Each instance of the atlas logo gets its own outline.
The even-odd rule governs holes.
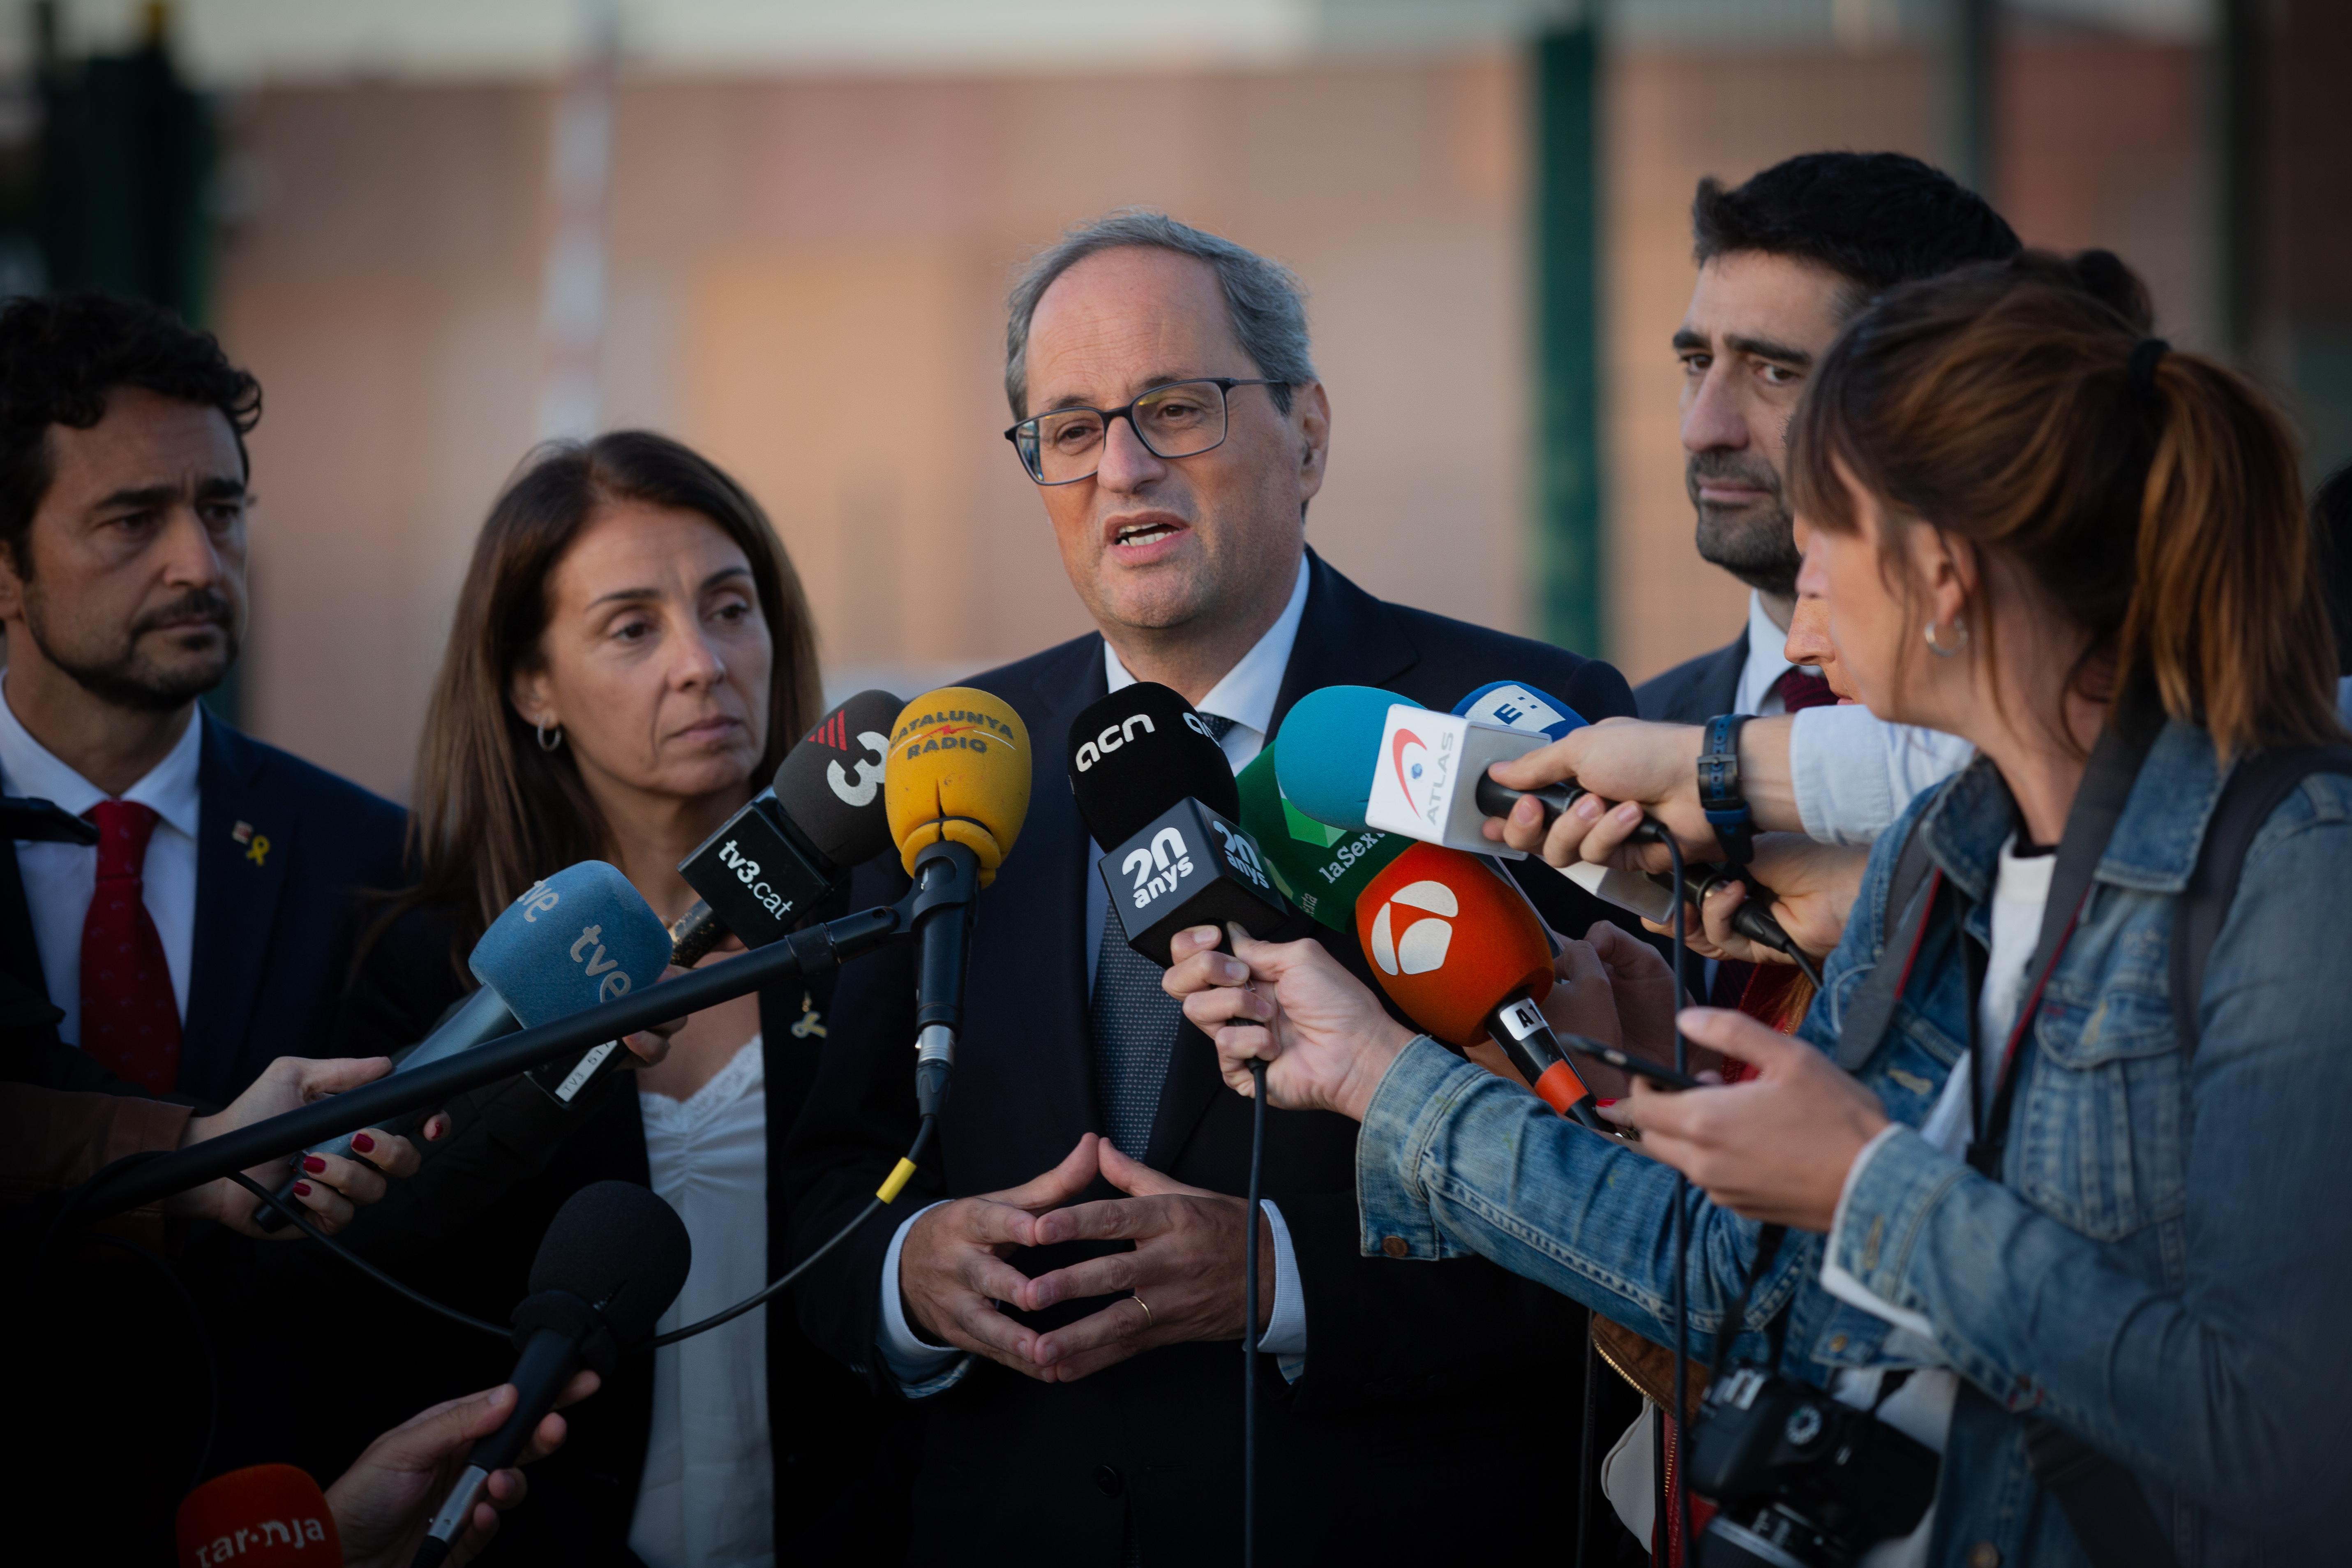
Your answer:
[[[1265,869],[1259,858],[1255,844],[1245,833],[1232,827],[1222,821],[1212,818],[1210,825],[1222,839],[1224,858],[1233,868],[1255,881],[1262,889],[1269,887]]]
[[[761,867],[759,861],[740,853],[733,838],[719,847],[719,858],[722,865],[734,872],[740,881],[772,917],[781,920],[792,910],[793,901],[785,898],[761,879]],[[852,805],[864,804],[853,800]]]
[[[1418,734],[1400,727],[1391,739],[1390,758],[1393,773],[1410,808],[1415,816],[1434,826],[1439,822],[1438,801],[1449,778],[1449,759],[1441,752],[1433,753]],[[1452,735],[1441,734],[1441,747],[1450,752]]]
[[[1452,918],[1460,912],[1455,891],[1441,880],[1424,879],[1411,883],[1393,895],[1377,912],[1370,931],[1372,957],[1382,972],[1391,976],[1423,974],[1442,968],[1448,955],[1453,931]]]
[[[630,977],[619,968],[618,960],[606,957],[606,948],[600,942],[601,924],[584,927],[570,952],[571,961],[583,965],[590,979],[603,977],[598,987],[599,1001],[613,1001],[627,994],[633,987]],[[592,943],[593,947],[593,954],[588,951]]]
[[[884,782],[888,747],[887,738],[877,731],[861,731],[856,737],[857,743],[873,754],[857,762],[854,779],[838,760],[828,762],[826,773],[827,783],[837,798],[855,809],[871,805]],[[840,714],[835,714],[820,733],[846,727]],[[842,744],[827,739],[823,742],[848,752],[845,734]]]
[[[1190,850],[1181,831],[1171,826],[1156,834],[1149,847],[1138,847],[1127,856],[1120,868],[1134,879],[1133,897],[1135,909],[1140,910],[1162,895],[1172,891],[1195,871]]]
[[[1082,744],[1075,754],[1074,764],[1077,772],[1087,772],[1101,761],[1104,756],[1133,740],[1138,727],[1146,734],[1156,733],[1155,726],[1148,714],[1139,713],[1104,729],[1097,737]],[[1193,715],[1187,714],[1188,721]]]

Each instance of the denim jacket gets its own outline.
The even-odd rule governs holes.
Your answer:
[[[1917,1136],[1970,1030],[1968,959],[1949,931],[1960,900],[1941,900],[1886,1036],[1859,1072],[1896,1124],[1852,1183],[1835,1235],[1790,1233],[1745,1313],[1734,1355],[1761,1362],[1769,1317],[1790,1311],[1784,1371],[1823,1385],[1838,1369],[1916,1363],[1916,1339],[1821,1287],[1824,1248],[1877,1298],[1925,1318],[1962,1384],[1945,1451],[1929,1562],[1952,1568],[2087,1563],[2061,1510],[2031,1475],[2015,1412],[2032,1411],[2132,1468],[2186,1568],[2352,1560],[2351,1522],[2326,1517],[2352,1495],[2352,1352],[2341,1320],[2352,1299],[2352,1136],[2336,1122],[2352,1105],[2352,964],[2340,921],[2352,879],[2352,777],[2315,773],[2278,807],[2252,845],[2234,904],[2210,955],[2194,1051],[2177,1037],[2168,995],[2169,926],[2225,776],[2203,731],[2174,722],[2159,736],[2137,780],[2018,1061],[2019,1085],[1998,1184]],[[1370,1107],[1358,1150],[1365,1250],[1426,1259],[1474,1250],[1669,1345],[1671,1170],[1552,1115],[1540,1102],[1423,1038],[1392,1064]],[[1936,864],[1968,897],[1964,928],[1983,942],[1998,852],[2013,827],[2011,796],[1990,764],[1981,762],[1916,801],[1872,854],[1863,889],[1800,1037],[1832,1051],[1844,1009],[1882,952],[1898,846],[1915,822]],[[1704,1363],[1754,1252],[1759,1227],[1689,1192],[1691,1353]]]

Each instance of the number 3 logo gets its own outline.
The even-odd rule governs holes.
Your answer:
[[[859,743],[872,752],[871,758],[858,761],[854,782],[838,760],[828,763],[826,776],[832,790],[845,805],[859,808],[871,805],[883,782],[888,743],[887,737],[877,732],[865,731],[856,737]]]

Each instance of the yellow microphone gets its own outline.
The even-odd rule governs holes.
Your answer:
[[[988,887],[1016,839],[1025,817],[1031,789],[1033,756],[1024,724],[1011,706],[992,693],[966,687],[947,687],[919,696],[902,710],[893,728],[884,782],[888,826],[910,876],[921,849],[940,841],[965,845],[977,856],[980,887]]]
[[[991,883],[1021,831],[1030,797],[1033,755],[1024,724],[1010,705],[990,692],[951,686],[925,694],[906,706],[893,728],[884,782],[887,821],[906,868],[916,883],[911,908],[917,947],[917,1099],[926,1128],[943,1109],[961,1016],[961,999],[977,891]]]

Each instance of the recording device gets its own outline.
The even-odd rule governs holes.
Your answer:
[[[561,1208],[541,1243],[529,1278],[530,1295],[513,1312],[518,1359],[510,1378],[520,1395],[515,1410],[495,1433],[476,1445],[415,1556],[416,1568],[431,1568],[445,1559],[494,1471],[513,1466],[540,1422],[583,1363],[610,1383],[622,1353],[645,1342],[678,1293],[690,1267],[691,1244],[683,1222],[667,1204],[644,1186],[605,1180],[580,1188]]]
[[[788,752],[772,783],[713,833],[677,868],[700,899],[671,929],[674,963],[690,968],[730,932],[750,947],[766,946],[789,931],[845,878],[849,869],[890,847],[889,826],[881,795],[891,724],[905,704],[886,690],[859,691],[829,712]]]
[[[401,1056],[392,1076],[415,1072],[514,1031],[566,1016],[655,984],[669,958],[670,940],[655,913],[617,868],[603,861],[583,861],[533,885],[493,922],[468,956],[468,966],[480,984],[425,1039]],[[592,1047],[575,1059],[532,1070],[529,1075],[539,1087],[566,1105],[619,1065],[620,1042],[610,1039]],[[310,1154],[352,1156],[352,1133],[306,1150]],[[254,1216],[257,1227],[273,1232],[289,1223],[279,1210],[266,1206]],[[299,1163],[277,1191],[278,1198],[290,1202]]]
[[[1236,820],[1241,814],[1236,781],[1224,752],[1187,700],[1165,685],[1140,680],[1090,705],[1072,723],[1068,779],[1081,816],[1096,843],[1108,847],[1097,867],[1129,947],[1165,969],[1175,932],[1193,926],[1234,923],[1261,939],[1276,934],[1291,917],[1254,837]]]
[[[0,838],[15,842],[60,842],[89,847],[99,844],[101,834],[94,823],[70,814],[45,798],[0,795]]]
[[[1469,694],[1454,709],[1455,716],[1539,736],[1549,744],[1587,722],[1563,703],[1523,683],[1496,681]],[[1748,883],[1751,894],[1732,915],[1732,928],[1754,942],[1787,955],[1818,985],[1818,970],[1769,911],[1775,894],[1753,877],[1724,865],[1705,863],[1685,868],[1685,880],[1695,899],[1702,900],[1718,886],[1741,881]],[[1580,861],[1562,869],[1562,874],[1592,894],[1664,926],[1672,921],[1674,878],[1664,874],[1631,871]]]
[[[1460,1050],[1492,1037],[1547,1105],[1594,1131],[1613,1134],[1538,1005],[1554,983],[1553,954],[1538,917],[1519,890],[1486,859],[1441,846],[1412,843],[1370,880],[1356,907],[1356,930],[1384,991],[1433,1037]]]
[[[1295,704],[1281,729],[1279,779],[1285,794],[1310,816],[1335,826],[1376,829],[1478,854],[1521,859],[1525,853],[1484,837],[1483,821],[1506,816],[1522,795],[1534,795],[1553,816],[1588,791],[1572,784],[1521,793],[1495,783],[1486,772],[1495,763],[1515,759],[1549,742],[1541,731],[1518,730],[1420,708],[1391,692],[1370,687],[1333,686],[1310,693]],[[1647,822],[1633,836],[1641,841],[1664,842],[1664,828]]]
[[[1021,717],[1001,697],[974,688],[949,687],[925,694],[908,703],[892,726],[882,786],[888,828],[915,886],[911,915],[918,948],[918,1104],[925,1118],[943,1109],[960,1021],[974,897],[992,882],[1026,818],[1033,769],[1030,741]]]
[[[306,1471],[289,1464],[263,1464],[231,1471],[209,1479],[183,1499],[174,1520],[175,1559],[180,1568],[341,1568],[344,1561],[337,1524],[320,1486]]]
[[[1639,1058],[1581,1036],[1570,1034],[1559,1037],[1561,1044],[1570,1051],[1591,1057],[1629,1075],[1642,1078],[1662,1090],[1674,1091],[1715,1086],[1645,1058]]]
[[[1275,888],[1302,912],[1330,930],[1353,932],[1356,904],[1372,878],[1413,841],[1394,835],[1330,826],[1307,816],[1283,795],[1277,775],[1277,742],[1269,743],[1235,778],[1242,826],[1254,837]]]
[[[1719,1505],[1697,1543],[1698,1568],[1847,1568],[1877,1542],[1914,1531],[1934,1497],[1939,1459],[1933,1451],[1865,1411],[1844,1405],[1824,1392],[1750,1364],[1735,1368],[1710,1383],[1691,1436],[1686,1485]]]

